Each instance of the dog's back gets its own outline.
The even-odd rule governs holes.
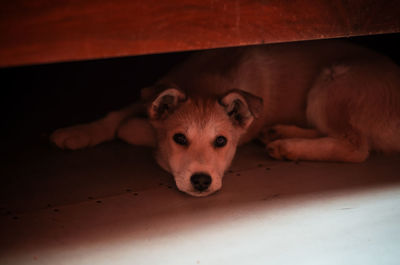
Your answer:
[[[308,92],[321,77],[324,70],[336,65],[349,65],[355,62],[369,69],[362,74],[352,78],[353,87],[343,88],[342,93],[346,93],[351,97],[368,98],[354,117],[367,126],[373,126],[368,122],[368,117],[387,117],[386,123],[390,123],[392,127],[384,133],[377,133],[382,137],[392,131],[390,138],[399,139],[399,126],[397,121],[400,116],[399,106],[400,102],[400,70],[389,59],[368,49],[357,46],[344,41],[325,40],[299,43],[292,43],[222,49],[200,52],[172,71],[161,80],[161,82],[171,82],[195,97],[214,95],[221,95],[234,88],[246,91],[262,98],[264,102],[264,109],[259,119],[255,121],[245,137],[243,137],[243,142],[253,139],[264,126],[276,124],[294,124],[304,127],[312,125],[306,111]],[[394,145],[383,146],[381,140],[375,140],[375,132],[370,132],[373,145],[378,149],[385,150]],[[327,109],[326,111],[337,113],[335,105],[326,103],[327,107],[331,106],[335,109]],[[365,121],[359,117],[360,113],[365,113],[367,117]]]

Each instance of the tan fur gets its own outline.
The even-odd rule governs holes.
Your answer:
[[[149,145],[156,148],[156,159],[163,168],[173,174],[178,188],[183,191],[194,196],[206,196],[220,189],[224,172],[231,162],[238,145],[259,137],[265,144],[270,156],[277,159],[356,162],[363,162],[372,150],[384,152],[400,152],[400,69],[387,58],[367,49],[344,42],[328,40],[309,42],[223,49],[198,52],[164,77],[155,86],[143,89],[142,102],[122,110],[111,113],[103,119],[86,125],[80,125],[56,131],[50,139],[62,148],[75,149],[94,145],[117,136],[133,144]],[[211,175],[212,182],[205,191],[197,191],[191,182],[191,176],[199,173]],[[175,133],[185,134],[189,144],[182,146],[173,141]],[[220,134],[228,139],[227,146],[216,148],[214,142]],[[140,112],[144,112],[147,107],[149,119],[134,117]]]

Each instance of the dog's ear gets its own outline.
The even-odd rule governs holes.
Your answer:
[[[152,102],[149,104],[148,113],[149,118],[154,120],[161,119],[165,118],[168,114],[170,114],[177,108],[179,104],[186,100],[186,94],[175,86],[170,84],[168,85],[159,85],[152,88],[153,97],[153,100],[149,101]],[[149,92],[151,90],[148,90],[143,92],[147,95],[144,95],[142,91],[142,98],[147,99],[152,97]]]
[[[219,100],[220,104],[224,107],[228,115],[231,119],[234,125],[239,126],[245,129],[249,127],[255,118],[258,118],[262,110],[263,105],[263,101],[262,99],[247,92],[240,90],[235,89],[229,92],[225,95]]]

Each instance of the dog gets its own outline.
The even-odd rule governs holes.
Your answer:
[[[400,151],[400,68],[388,58],[371,50],[340,40],[315,41],[219,49],[196,52],[180,65],[174,68],[153,86],[142,89],[140,101],[120,110],[112,112],[101,119],[93,122],[56,130],[49,139],[59,147],[73,150],[96,145],[117,137],[131,144],[155,147],[155,159],[161,167],[172,174],[178,189],[190,195],[200,197],[209,195],[221,189],[224,173],[230,165],[237,147],[254,139],[258,139],[265,144],[267,152],[273,159],[354,162],[364,162],[372,151],[391,153]]]

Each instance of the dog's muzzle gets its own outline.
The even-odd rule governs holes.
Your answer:
[[[191,183],[195,190],[200,192],[204,191],[208,189],[212,182],[212,178],[208,174],[200,173],[195,173],[197,174],[193,174],[190,179]]]

